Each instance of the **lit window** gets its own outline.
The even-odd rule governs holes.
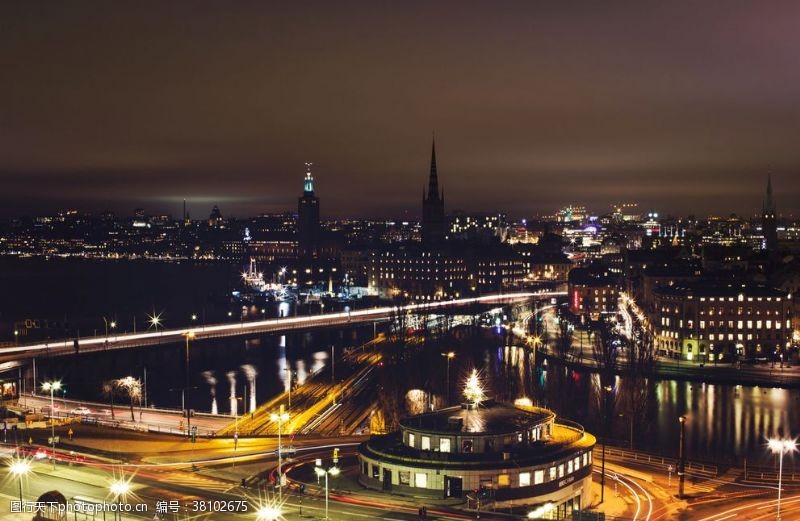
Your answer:
[[[558,467],[558,477],[560,478],[564,477],[564,464],[560,464]]]
[[[528,472],[524,472],[519,474],[519,486],[521,487],[525,487],[530,486],[530,473]]]
[[[427,488],[427,474],[425,473],[415,473],[415,486],[418,488]]]
[[[557,475],[556,472],[556,467],[550,467],[549,472],[549,479],[550,481],[555,480]]]
[[[423,450],[430,450],[430,445],[431,440],[429,436],[422,436],[421,439],[421,447],[419,447]]]
[[[544,470],[538,470],[534,472],[534,484],[539,485],[537,484],[542,484],[544,481]]]
[[[408,444],[410,447],[414,447],[415,445],[415,436],[413,433],[409,433],[408,436]]]

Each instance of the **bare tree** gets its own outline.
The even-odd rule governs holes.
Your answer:
[[[142,393],[142,384],[140,380],[129,376],[116,381],[119,391],[129,398],[130,410],[132,421],[135,421],[134,409],[134,405],[136,402],[141,403]]]
[[[600,375],[601,383],[604,388],[612,384],[617,366],[618,355],[621,341],[616,334],[612,326],[607,319],[602,319],[598,324],[596,329],[592,346],[594,360]]]
[[[117,380],[108,380],[103,382],[101,390],[103,397],[110,399],[111,413],[112,419],[115,419],[114,398],[118,391],[117,384]]]
[[[627,372],[623,387],[623,393],[626,404],[625,408],[630,424],[630,443],[632,448],[634,443],[634,423],[643,426],[647,424],[645,417],[654,391],[652,377],[655,371],[656,360],[654,339],[651,331],[647,326],[636,319],[634,319],[631,337],[625,339],[625,344],[627,348]]]
[[[566,361],[570,357],[573,345],[573,340],[572,333],[570,330],[570,323],[562,318],[558,322],[558,332],[555,344],[558,356]]]

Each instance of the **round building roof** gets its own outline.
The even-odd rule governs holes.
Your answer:
[[[477,406],[459,406],[443,409],[430,413],[414,416],[400,421],[401,428],[432,433],[468,433],[478,435],[498,435],[515,433],[554,419],[555,415],[550,411],[543,409],[523,410],[508,404],[486,401]]]

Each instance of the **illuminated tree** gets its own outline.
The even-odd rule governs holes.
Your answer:
[[[466,381],[463,393],[468,402],[478,405],[485,399],[485,393],[480,381],[477,370],[474,368],[471,374]]]

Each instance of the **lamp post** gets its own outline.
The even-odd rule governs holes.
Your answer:
[[[283,483],[282,474],[282,458],[281,433],[282,423],[289,419],[289,414],[283,411],[285,406],[281,405],[278,413],[272,413],[270,416],[271,421],[277,422],[278,426],[278,480],[279,500],[282,500],[282,487]]]
[[[52,381],[42,383],[42,390],[50,392],[50,406],[51,428],[51,448],[52,452],[51,457],[53,460],[53,465],[55,465],[54,450],[55,443],[54,426],[55,419],[54,412],[54,392],[61,389],[61,381]]]
[[[776,521],[781,521],[781,500],[783,457],[786,453],[795,451],[797,447],[795,440],[789,439],[784,439],[772,438],[768,440],[768,447],[773,454],[779,454],[779,474],[778,489],[777,506]]]
[[[256,521],[275,521],[282,518],[282,511],[279,505],[266,505],[260,508],[259,508],[256,514]]]
[[[126,481],[121,479],[115,481],[111,483],[110,488],[110,492],[114,497],[116,501],[119,501],[121,497],[123,502],[124,501],[130,489],[129,483]],[[114,514],[114,519],[117,519],[117,510]],[[119,514],[119,518],[121,521],[122,517],[121,511]]]
[[[686,419],[683,415],[678,418],[680,425],[679,450],[679,460],[677,468],[677,472],[679,479],[679,485],[678,498],[683,500],[684,496],[685,474],[685,456],[684,445],[685,425]]]
[[[340,469],[335,466],[327,469],[327,470],[321,467],[321,460],[317,460],[317,465],[315,468],[315,472],[317,476],[322,477],[324,474],[325,480],[325,520],[327,521],[329,518],[329,487],[328,476],[330,475],[335,477],[340,473]]]
[[[604,411],[603,416],[603,439],[601,456],[601,497],[600,502],[602,503],[604,500],[605,469],[605,457],[606,441],[608,429],[608,399],[613,387],[609,385],[603,387],[604,394],[603,407]]]
[[[22,483],[23,477],[29,473],[31,469],[30,464],[27,460],[23,459],[15,459],[10,465],[9,470],[10,468],[11,473],[18,477],[19,489],[19,498],[21,503],[23,500],[23,496]]]
[[[441,356],[446,357],[447,361],[446,380],[446,397],[447,401],[446,405],[449,406],[450,402],[450,386],[449,382],[450,366],[450,361],[455,357],[455,353],[452,351],[445,353],[441,353]]]
[[[185,376],[184,399],[184,408],[187,420],[187,435],[191,434],[191,414],[188,400],[189,398],[189,385],[190,381],[189,372],[189,345],[190,339],[195,339],[195,334],[193,330],[191,330],[184,333],[186,341],[185,344]]]

